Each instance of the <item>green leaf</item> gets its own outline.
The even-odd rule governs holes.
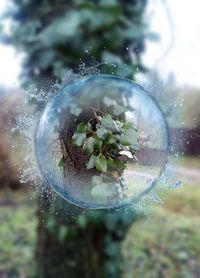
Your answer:
[[[110,145],[117,143],[116,142],[116,141],[113,136],[109,138],[108,139],[107,143]]]
[[[120,252],[120,244],[119,246],[118,242],[111,242],[108,244],[106,244],[105,248],[105,252],[108,256],[114,258],[112,257],[116,257],[119,256]]]
[[[61,226],[59,230],[59,239],[62,243],[67,236],[69,231],[68,227],[64,226]]]
[[[118,127],[117,122],[115,122],[112,118],[110,114],[108,114],[102,118],[101,121],[101,126],[107,130],[109,130],[115,133],[119,133],[120,132],[119,125]]]
[[[78,124],[77,128],[77,132],[84,132],[84,133],[88,131],[88,126],[83,122],[82,122]]]
[[[105,128],[106,129],[110,130],[116,127],[116,123],[115,122],[112,118],[110,114],[108,114],[102,118],[101,121],[101,126]]]
[[[60,159],[59,163],[58,164],[59,167],[62,168],[64,167],[64,163],[65,163],[63,155]]]
[[[106,143],[111,144],[115,143],[115,140],[111,131],[107,130],[102,127],[98,129],[97,128],[96,134],[98,137],[99,138],[106,142]]]
[[[89,170],[95,167],[96,166],[96,162],[97,158],[96,156],[92,155],[86,165],[87,165],[87,169]]]
[[[52,46],[57,44],[66,42],[66,41],[71,39],[78,30],[81,20],[80,13],[77,11],[72,11],[74,10],[66,12],[62,17],[53,18],[55,19],[44,29],[44,30],[40,35],[41,41],[44,45],[45,46],[52,47]]]
[[[118,116],[123,113],[125,112],[125,108],[124,107],[119,105],[115,105],[113,108],[113,113],[117,116]]]
[[[113,170],[116,169],[116,165],[114,161],[110,156],[107,161],[108,168],[109,170]]]
[[[110,1],[106,0],[100,0],[99,3],[100,5],[105,7],[105,6],[110,7],[117,6],[115,7],[120,7],[119,2],[118,4],[117,0],[108,0]]]
[[[86,139],[85,144],[84,142],[83,149],[84,153],[89,155],[93,152],[94,146],[94,138],[90,137],[91,138]]]
[[[102,147],[102,140],[100,140],[96,135],[94,138],[94,148],[100,151]]]
[[[86,134],[84,133],[79,132],[75,132],[72,138],[73,142],[73,144],[77,145],[78,146],[82,146],[85,140],[86,136]]]
[[[54,50],[50,49],[45,49],[47,50],[40,51],[35,59],[37,59],[37,63],[38,67],[42,69],[42,70],[46,69],[54,63],[56,55],[56,52]]]
[[[87,129],[88,131],[92,131],[92,127],[89,121],[87,124]]]
[[[120,159],[113,159],[114,161],[114,163],[118,171],[123,172],[126,168],[126,163],[123,161],[118,160]]]
[[[101,128],[97,129],[96,134],[100,139],[105,139],[106,135],[108,132],[105,128],[99,127]]]
[[[112,133],[109,131],[108,131],[104,139],[105,143],[110,144],[110,145],[116,142],[115,137],[114,139],[113,133]]]
[[[97,158],[96,161],[96,169],[103,172],[106,172],[107,168],[107,161],[105,156],[101,153],[100,153]]]
[[[78,226],[82,229],[84,229],[85,228],[87,224],[87,220],[86,216],[82,215],[80,215],[79,217],[78,215],[77,222]]]
[[[120,143],[125,146],[129,146],[133,145],[138,144],[137,135],[137,133],[135,129],[134,128],[130,128],[120,135],[119,137]]]
[[[47,222],[47,226],[50,231],[53,232],[56,227],[56,222],[53,217],[49,217],[51,218],[48,218]]]
[[[128,131],[126,130],[133,128],[136,132],[137,130],[133,125],[133,124],[129,122],[125,122],[125,124],[124,122],[121,128],[122,133],[123,132]]]

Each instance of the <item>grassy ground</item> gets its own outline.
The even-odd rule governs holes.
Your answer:
[[[200,157],[184,156],[177,158],[171,158],[171,162],[172,160],[176,165],[188,168],[189,169],[194,169],[192,168],[199,169],[200,171]]]
[[[0,207],[0,278],[5,277],[13,278],[18,277],[31,277],[35,272],[35,265],[33,257],[34,255],[34,248],[36,237],[36,224],[35,209],[34,205],[29,198],[29,194],[24,194],[20,191],[10,192],[12,191],[5,191],[0,194],[0,199],[5,201],[5,204]]]
[[[159,207],[154,207],[150,215],[146,218],[133,225],[124,244],[125,268],[124,266],[125,273],[124,277],[129,278],[152,278],[162,277],[171,278],[193,278],[191,277],[200,278],[200,192],[200,188],[196,187],[185,186],[184,188],[168,193],[168,195],[164,197],[165,200],[165,204]]]
[[[158,206],[154,206],[149,215],[136,222],[131,228],[123,245],[123,251],[125,260],[124,267],[124,278],[199,278],[200,272],[200,186],[190,184],[175,190],[170,190],[161,194],[165,204]],[[32,277],[35,271],[34,256],[34,249],[36,237],[36,229],[37,221],[35,215],[35,206],[29,199],[29,194],[23,194],[20,192],[13,193],[4,191],[0,193],[0,199],[13,200],[16,202],[6,206],[0,206],[0,277],[4,277],[3,272],[8,278],[23,277]],[[192,165],[192,161],[183,162],[185,166]],[[196,160],[194,160],[195,168],[200,167]]]

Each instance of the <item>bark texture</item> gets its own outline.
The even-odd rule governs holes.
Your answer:
[[[83,210],[63,201],[59,196],[52,202],[42,200],[39,204],[38,216],[39,216],[38,234],[37,251],[36,255],[38,264],[38,277],[45,278],[53,278],[57,277],[62,278],[68,277],[73,278],[80,278],[78,277],[91,278],[112,277],[114,278],[121,277],[122,264],[121,247],[121,243],[125,236],[128,228],[134,219],[134,212],[129,210],[116,212],[108,211],[91,211]]]

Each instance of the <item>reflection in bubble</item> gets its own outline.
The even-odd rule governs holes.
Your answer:
[[[167,159],[168,147],[168,135],[165,121],[159,108],[150,96],[141,87],[129,80],[107,75],[95,75],[75,80],[61,89],[48,103],[44,111],[39,120],[35,134],[35,148],[38,164],[43,177],[47,184],[51,187],[66,200],[76,205],[87,208],[113,208],[122,207],[139,200],[142,195],[148,192],[154,187],[164,168]],[[136,152],[131,154],[127,143],[119,155],[122,162],[126,158],[126,167],[121,171],[110,171],[108,175],[106,171],[100,172],[95,168],[87,169],[88,162],[91,156],[83,153],[81,146],[81,136],[75,138],[73,135],[77,128],[77,124],[81,122],[88,123],[89,121],[91,126],[86,136],[95,133],[98,122],[95,118],[96,110],[101,111],[97,116],[100,120],[100,125],[102,125],[102,117],[108,124],[108,117],[106,116],[111,106],[115,115],[114,122],[118,124],[119,132],[114,132],[114,136],[116,143],[122,134],[123,127],[130,123],[137,131],[137,137],[132,133],[126,133],[126,139]],[[76,146],[72,143],[74,137],[78,146]],[[113,127],[107,127],[105,129],[112,131]],[[98,134],[97,139],[101,139],[102,134]],[[101,157],[100,162],[104,163],[103,157]],[[116,155],[112,152],[111,157]],[[111,178],[112,175],[115,179]]]

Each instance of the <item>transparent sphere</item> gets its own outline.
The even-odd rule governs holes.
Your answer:
[[[165,121],[159,108],[150,95],[139,86],[130,80],[108,75],[96,75],[75,80],[58,91],[56,95],[49,101],[40,118],[35,135],[35,150],[39,168],[46,184],[56,191],[62,198],[78,206],[86,208],[117,208],[138,202],[143,195],[148,193],[156,184],[164,168],[167,159],[168,147],[168,134]]]

